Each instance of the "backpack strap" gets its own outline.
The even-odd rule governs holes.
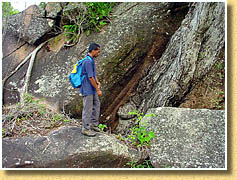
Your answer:
[[[84,61],[87,57],[87,56],[84,58],[79,60],[78,63],[78,65],[80,61]]]
[[[90,56],[88,54],[87,57],[89,57],[90,61],[94,64],[94,62]]]
[[[80,61],[83,61],[88,57],[90,61],[94,64],[94,62],[90,56],[88,54],[86,57],[78,61],[78,65]]]
[[[83,60],[84,61],[88,56],[88,58],[91,62],[92,63],[93,73],[95,71],[94,66],[94,62],[90,56],[88,54],[86,57],[81,60],[79,60],[78,65],[80,61],[82,65]],[[81,76],[85,75],[83,74],[82,72]]]
[[[90,56],[88,54],[87,56],[93,65],[93,71],[95,71],[94,66],[94,62]]]

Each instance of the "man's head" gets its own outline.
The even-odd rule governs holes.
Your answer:
[[[99,45],[95,43],[91,43],[89,46],[88,50],[89,54],[93,57],[97,57],[99,55],[100,51],[100,46]]]

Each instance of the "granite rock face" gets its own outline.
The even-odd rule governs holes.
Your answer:
[[[46,44],[37,54],[30,80],[29,92],[38,98],[45,97],[49,104],[58,104],[60,109],[64,108],[66,112],[70,112],[75,117],[81,117],[82,103],[77,91],[72,88],[67,77],[70,73],[74,64],[86,55],[88,45],[92,42],[97,42],[101,47],[101,52],[96,61],[98,78],[102,85],[103,96],[101,98],[102,110],[102,120],[106,119],[112,124],[116,119],[118,110],[129,98],[133,90],[154,60],[161,56],[171,35],[177,30],[186,13],[188,8],[187,3],[182,4],[166,3],[132,3],[128,2],[121,3],[115,7],[112,14],[113,18],[110,24],[104,26],[100,33],[91,33],[90,37],[82,33],[81,42],[70,48],[64,47],[64,41],[61,33]],[[51,3],[46,8],[46,15],[56,19],[58,14],[65,12],[71,4],[64,6]],[[7,97],[12,96],[11,102],[19,100],[17,92],[18,86],[18,80],[12,77],[6,84],[7,88],[9,83],[14,84],[15,92],[9,91],[5,100],[6,104],[9,102]],[[8,62],[17,61],[21,61],[14,56],[19,49],[12,49],[12,55],[3,59],[3,66]],[[174,11],[174,9],[184,5],[186,10]],[[21,72],[17,77],[24,77],[24,72]],[[5,66],[6,70],[15,68]],[[4,46],[7,46],[8,41],[4,41]],[[22,79],[21,83],[24,83],[24,79]],[[14,33],[10,30],[9,33]]]
[[[120,168],[125,166],[127,162],[140,160],[142,156],[137,150],[129,148],[117,140],[114,136],[110,136],[103,133],[98,133],[96,137],[88,137],[81,134],[81,128],[75,127],[64,127],[60,129],[52,132],[47,136],[33,136],[14,139],[8,138],[3,139],[2,160],[3,168]]]
[[[120,107],[117,113],[117,114],[120,118],[124,120],[133,118],[134,117],[136,116],[128,113],[130,112],[134,112],[132,111],[136,110],[136,108],[135,104],[129,103],[131,104],[126,104]]]
[[[141,112],[145,113],[150,108],[165,106],[178,106],[181,101],[192,89],[195,85],[213,66],[224,51],[225,39],[225,7],[224,3],[150,3],[127,3],[119,3],[113,10],[111,23],[103,27],[101,33],[91,33],[90,37],[82,33],[81,42],[72,47],[64,47],[65,38],[62,33],[51,40],[38,52],[30,79],[29,92],[38,98],[44,97],[49,105],[57,105],[56,109],[63,110],[71,113],[73,117],[81,118],[82,100],[78,94],[78,90],[72,88],[67,77],[70,73],[74,64],[80,59],[84,58],[87,53],[87,48],[90,42],[96,42],[101,45],[101,52],[99,57],[95,59],[97,68],[97,75],[102,86],[103,96],[100,98],[101,102],[101,116],[100,121],[107,124],[113,129],[117,127],[119,116],[127,117],[125,108],[132,104],[136,108]],[[9,41],[4,39],[3,47],[14,47],[14,49],[3,48],[3,64],[4,78],[10,71],[14,70],[15,66],[22,61],[21,57],[30,52],[35,46],[29,47],[28,43],[20,47],[15,45],[18,41],[14,34],[18,28],[14,28],[7,33],[15,40],[9,45]],[[4,90],[4,104],[15,103],[19,100],[19,91],[24,81],[25,70],[28,64],[25,64],[22,68],[6,82],[6,87]],[[46,10],[46,14],[57,21],[57,17],[72,5],[65,6],[61,4],[49,4]],[[45,28],[42,32],[46,32],[51,26],[47,25],[48,21],[43,18],[38,22],[44,20]],[[43,40],[42,34],[35,39]],[[14,16],[17,23],[17,18],[21,14]],[[36,27],[29,25],[30,30]],[[52,23],[60,25],[60,21]],[[35,6],[26,11],[31,11]],[[17,54],[22,54],[18,58]],[[18,44],[25,44],[21,42]]]
[[[163,167],[182,168],[226,168],[225,161],[227,157],[225,155],[226,150],[225,147],[225,111],[217,110],[197,109],[193,109],[161,107],[159,108],[153,108],[148,110],[147,114],[155,113],[157,117],[144,117],[142,122],[146,122],[148,129],[154,131],[156,138],[152,140],[149,155],[152,165],[157,168]]]
[[[136,104],[141,112],[145,112],[150,108],[166,106],[178,106],[183,98],[190,92],[195,85],[204,75],[208,73],[215,63],[219,60],[221,55],[224,53],[225,43],[225,3],[194,3],[192,7],[190,7],[189,11],[179,28],[172,37],[169,42],[166,49],[161,58],[154,63],[149,72],[139,83],[137,90],[136,99],[139,99],[140,104]]]
[[[45,35],[52,30],[47,20],[44,16],[44,11],[37,6],[36,5],[32,5],[24,11],[22,11],[22,12],[9,17],[7,21],[7,26],[8,30],[6,31],[10,31],[22,40],[32,45],[33,45],[38,42],[38,43],[43,41]]]

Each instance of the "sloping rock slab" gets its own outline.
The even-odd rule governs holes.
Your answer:
[[[154,63],[148,73],[139,83],[137,90],[138,97],[135,98],[137,102],[142,101],[142,102],[139,106],[139,111],[143,112],[147,112],[148,109],[156,107],[167,107],[178,106],[183,98],[184,98],[195,85],[195,83],[202,79],[220,59],[225,47],[225,3],[219,3],[215,2],[211,3],[208,2],[204,3],[193,3],[189,11],[178,30],[174,34],[167,45],[166,49],[161,58]]]
[[[115,137],[100,133],[95,137],[88,137],[81,134],[81,128],[75,127],[65,127],[53,132],[46,137],[38,136],[33,136],[14,139],[3,139],[2,148],[2,160],[3,168],[116,168],[123,167],[128,162],[138,160],[140,156],[136,150],[130,149],[125,145],[119,142]]]
[[[163,167],[182,168],[225,168],[225,111],[201,109],[194,110],[192,109],[162,107],[164,108],[159,108],[149,109],[148,114],[154,113],[157,117],[146,117],[141,121],[145,121],[149,130],[155,131],[156,137],[151,143],[151,148],[149,154],[152,165],[157,168]]]

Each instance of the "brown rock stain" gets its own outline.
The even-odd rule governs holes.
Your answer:
[[[109,106],[104,113],[105,117],[109,117],[106,121],[113,131],[117,126],[118,124],[118,118],[116,114],[120,106],[124,105],[129,99],[135,88],[138,84],[140,79],[144,76],[147,69],[154,61],[156,59],[160,57],[165,48],[166,40],[161,36],[157,36],[156,40],[154,41],[152,46],[146,57],[144,58],[143,62],[139,67],[136,72],[132,77],[131,79],[126,85],[114,99],[114,101]]]

